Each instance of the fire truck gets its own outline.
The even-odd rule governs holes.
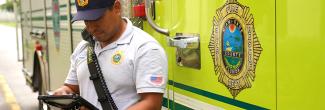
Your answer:
[[[180,110],[189,110],[193,109],[210,110],[228,109],[232,110],[245,109],[273,109],[286,110],[309,109],[317,110],[324,109],[323,102],[325,98],[325,81],[324,67],[325,63],[325,0],[319,0],[200,0],[121,0],[123,11],[123,16],[129,18],[134,25],[142,29],[154,37],[164,48],[168,57],[169,76],[167,88],[163,100],[163,109]],[[63,84],[70,66],[70,55],[82,39],[81,32],[85,26],[82,21],[73,23],[69,22],[76,13],[75,0],[15,0],[17,15],[19,15],[18,26],[21,30],[23,46],[23,67],[22,72],[25,76],[27,84],[41,95],[48,94],[48,92],[54,90]],[[47,108],[45,104],[40,103],[40,109]],[[81,2],[92,0],[79,0]]]

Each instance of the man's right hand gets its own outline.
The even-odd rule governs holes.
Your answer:
[[[78,94],[79,92],[79,87],[80,86],[76,85],[65,84],[65,85],[53,91],[53,95],[63,95],[74,94]]]

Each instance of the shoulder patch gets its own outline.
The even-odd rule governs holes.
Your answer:
[[[152,74],[154,75],[150,75],[150,80],[149,78],[150,81],[149,82],[154,85],[157,86],[161,86],[162,85],[164,81],[164,77],[161,75],[156,75]]]

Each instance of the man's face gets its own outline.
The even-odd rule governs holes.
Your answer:
[[[118,32],[120,28],[121,17],[120,16],[120,7],[115,5],[120,5],[119,3],[115,2],[115,3],[111,10],[107,9],[103,16],[98,19],[99,20],[95,20],[89,21],[91,20],[85,20],[84,22],[86,26],[86,30],[93,35],[96,39],[97,40],[101,42],[107,42],[113,39],[111,38],[114,37]]]

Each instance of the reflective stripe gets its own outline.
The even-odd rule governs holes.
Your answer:
[[[190,97],[180,94],[176,92],[172,93],[174,92],[171,90],[169,90],[169,99],[171,101],[175,101],[176,105],[175,103],[176,107],[178,105],[184,106],[188,108],[194,109],[197,110],[195,109],[210,110],[224,110],[224,108],[213,105],[207,103]],[[167,96],[167,91],[165,91],[164,98],[166,100],[168,99]],[[166,108],[167,106],[167,104],[164,104],[163,108]],[[175,100],[172,99],[174,98]]]

